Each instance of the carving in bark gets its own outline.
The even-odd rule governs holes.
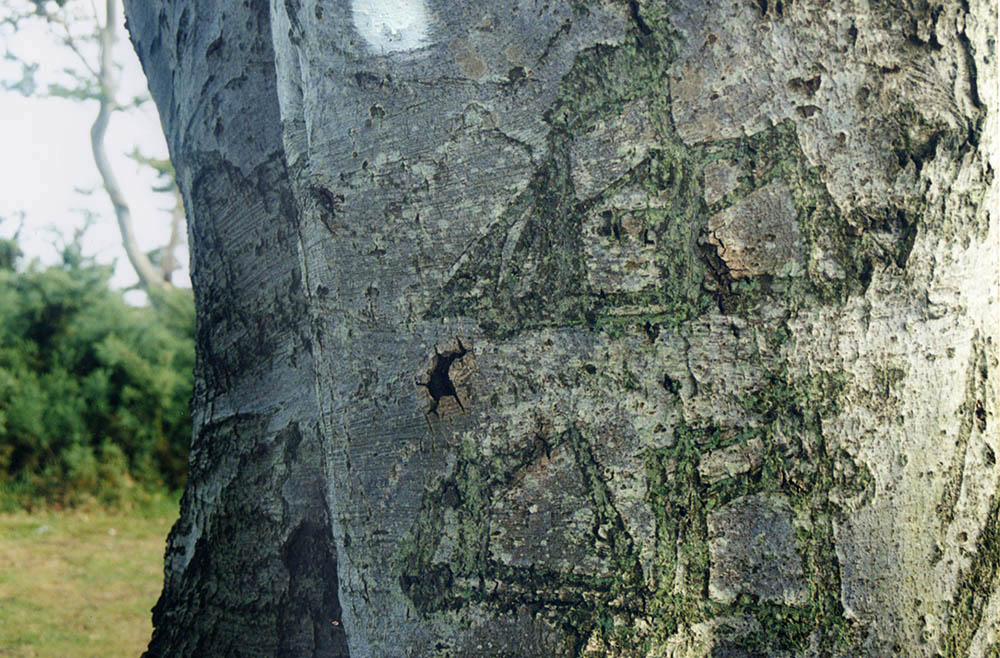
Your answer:
[[[191,219],[193,278],[200,317],[192,475],[167,551],[166,579],[148,655],[427,656],[989,656],[1000,647],[998,444],[998,244],[996,2],[919,2],[645,0],[410,2],[294,0],[241,2],[128,2],[129,25],[160,111]]]

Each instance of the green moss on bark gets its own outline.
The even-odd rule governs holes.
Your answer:
[[[800,146],[794,121],[788,120],[751,136],[687,146],[673,128],[668,73],[673,57],[672,32],[653,14],[619,46],[598,46],[582,53],[561,83],[559,96],[545,118],[550,126],[549,155],[529,187],[511,206],[489,234],[473,246],[467,259],[431,306],[435,317],[458,316],[474,317],[489,336],[508,336],[533,327],[582,325],[617,335],[634,325],[677,326],[714,310],[750,318],[775,303],[790,310],[845,301],[849,296],[865,291],[875,267],[905,267],[918,225],[914,212],[888,208],[855,213],[851,218],[840,213],[826,189],[821,170],[809,165]],[[777,272],[734,279],[707,238],[709,218],[767,185],[782,181],[793,194],[804,262],[800,272]],[[660,273],[656,286],[640,292],[600,290],[588,285],[581,233],[585,215],[609,203],[621,191],[639,190],[651,200],[648,208],[628,211],[646,225],[647,237],[656,247],[653,263]],[[569,153],[575,141],[587,136],[600,122],[615,119],[636,101],[645,104],[654,134],[644,158],[591,199],[576,199]],[[737,164],[743,173],[721,199],[705,203],[703,168],[722,159]],[[614,209],[604,212],[611,227],[620,219]]]

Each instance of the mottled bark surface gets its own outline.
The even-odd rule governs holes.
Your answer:
[[[150,655],[425,656],[996,656],[1000,650],[1000,498],[997,494],[1000,242],[995,1],[895,2],[733,0],[515,2],[258,0],[241,2],[129,2],[129,25],[160,109],[191,217],[193,271],[200,321],[192,476],[168,549],[164,593],[155,611]]]

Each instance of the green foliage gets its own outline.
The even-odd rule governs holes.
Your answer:
[[[61,265],[45,269],[0,267],[0,493],[2,497],[41,498],[58,502],[73,502],[92,495],[108,502],[119,501],[128,489],[179,488],[185,480],[191,422],[188,406],[193,384],[194,312],[190,290],[157,291],[149,307],[131,307],[109,285],[110,268],[97,266],[69,247]]]
[[[0,270],[12,271],[16,264],[22,253],[16,241],[7,239],[0,238]]]

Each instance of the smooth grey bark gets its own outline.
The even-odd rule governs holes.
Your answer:
[[[785,2],[514,2],[256,0],[243,2],[127,2],[130,29],[160,111],[190,216],[192,273],[200,318],[192,473],[166,555],[166,579],[148,655],[429,656],[770,656],[996,656],[1000,618],[1000,498],[997,493],[998,246],[996,4],[988,0],[937,3]]]

